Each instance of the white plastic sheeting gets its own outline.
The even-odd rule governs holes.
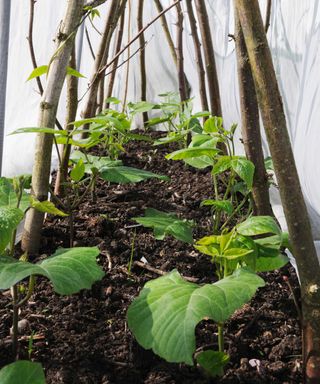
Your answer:
[[[320,115],[320,99],[319,95],[320,77],[320,52],[318,48],[320,39],[320,2],[312,0],[272,0],[271,24],[268,34],[269,41],[286,113],[288,126],[301,182],[313,226],[313,237],[320,241],[320,174],[319,157],[320,131],[319,127]],[[32,69],[27,42],[29,1],[11,0],[12,23],[10,31],[9,52],[9,64],[6,117],[6,134],[20,127],[34,126],[37,122],[38,107],[40,98],[37,92],[35,82],[25,82]],[[211,23],[213,40],[215,49],[225,127],[240,121],[239,101],[234,42],[228,35],[234,33],[232,0],[206,0]],[[147,41],[146,52],[148,80],[147,92],[149,100],[158,100],[157,95],[164,92],[177,90],[177,79],[174,65],[158,20],[148,30],[145,36]],[[56,32],[66,4],[65,0],[37,0],[36,5],[34,32],[35,50],[39,66],[48,63],[54,49],[53,39]],[[30,172],[32,168],[34,136],[27,135],[7,136],[5,140],[3,173],[9,175]],[[192,89],[191,94],[194,98],[194,111],[200,111],[200,105],[194,51],[188,21],[185,19],[185,70]],[[130,61],[130,68],[128,101],[139,101],[139,82],[138,55]],[[86,39],[83,42],[80,72],[89,78],[93,62]],[[119,70],[113,95],[123,99],[125,64]],[[278,192],[273,189],[272,196],[275,210],[284,228],[286,228]],[[150,21],[157,13],[152,0],[145,1],[144,22]],[[131,37],[137,33],[136,16],[137,0],[131,0]],[[175,35],[176,14],[172,9],[166,16],[173,35]],[[88,21],[86,24],[94,47],[99,43],[99,36]],[[98,29],[102,30],[107,5],[99,6],[102,18],[94,21]],[[86,90],[88,80],[80,81],[80,95]],[[265,15],[266,1],[260,0],[261,10]],[[63,122],[63,99],[59,112],[59,119]],[[126,20],[124,42],[128,40],[127,33],[128,29]],[[132,54],[139,45],[135,44],[130,48]],[[120,63],[126,59],[126,53],[120,58]],[[163,5],[167,6],[171,2],[163,0]],[[267,144],[263,143],[267,154]]]

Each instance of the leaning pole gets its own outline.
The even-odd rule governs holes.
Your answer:
[[[11,1],[0,1],[0,91],[1,89],[0,96],[0,177],[2,174],[2,161],[3,155],[4,133],[5,116],[6,94],[7,73],[8,57],[9,34],[10,24],[10,9]]]

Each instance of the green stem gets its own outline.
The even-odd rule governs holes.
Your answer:
[[[219,200],[218,188],[216,175],[214,174],[212,174],[213,184],[214,188],[215,200]]]
[[[13,356],[15,360],[17,359],[18,343],[18,328],[19,312],[19,308],[17,305],[18,298],[18,294],[17,285],[12,286],[12,298],[13,310],[12,331],[12,350]]]
[[[231,220],[240,210],[243,207],[247,200],[250,193],[247,193],[244,198],[241,202],[236,208],[233,212],[221,227],[221,232]]]
[[[224,352],[224,332],[223,334],[224,329],[224,325],[220,323],[219,325],[218,323],[218,344],[219,352]]]
[[[28,292],[27,293],[25,297],[16,304],[16,307],[19,308],[23,305],[29,300],[32,295],[34,291],[35,283],[35,276],[33,275],[32,274],[29,278]]]

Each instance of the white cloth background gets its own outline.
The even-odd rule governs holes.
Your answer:
[[[320,78],[320,52],[318,48],[320,39],[320,8],[319,1],[309,0],[272,0],[271,25],[268,32],[268,37],[287,117],[287,121],[300,179],[312,222],[314,240],[320,240],[320,172],[319,159],[320,131],[319,127],[320,115],[320,98],[319,94]],[[11,0],[11,25],[10,32],[5,133],[7,134],[19,127],[36,126],[40,96],[37,91],[35,81],[25,82],[32,69],[26,37],[28,32],[29,1]],[[240,122],[239,102],[234,43],[227,35],[234,32],[232,0],[206,0],[210,19],[216,57],[225,126]],[[147,92],[149,101],[158,100],[157,95],[164,92],[177,90],[177,78],[174,66],[159,20],[148,29],[145,36],[147,41],[146,54],[148,79]],[[47,64],[54,50],[53,40],[66,5],[65,0],[37,0],[35,9],[34,42],[38,65]],[[3,174],[10,175],[31,172],[33,160],[34,136],[29,134],[5,137]],[[190,34],[190,27],[185,19],[185,70],[192,89],[191,94],[194,98],[194,110],[199,112],[200,108],[193,44]],[[85,91],[91,72],[93,61],[85,37],[82,49],[80,72],[88,77],[80,82],[80,95]],[[138,55],[130,61],[130,76],[128,101],[139,101],[139,82]],[[125,65],[119,69],[113,95],[123,99]],[[274,208],[284,228],[286,228],[278,192],[273,190],[272,197]],[[145,1],[144,22],[150,21],[157,13],[152,0]],[[137,33],[136,18],[137,0],[131,0],[131,37]],[[102,30],[108,4],[99,7],[101,18],[93,21],[98,29]],[[175,30],[176,13],[172,10],[167,13],[168,24],[174,36]],[[86,22],[93,45],[97,47],[100,35]],[[59,119],[63,123],[64,93],[59,110]],[[260,0],[261,10],[265,16],[266,0]],[[133,44],[131,52],[135,51],[139,45]],[[123,42],[127,41],[127,25]],[[169,0],[163,0],[164,7],[169,4]],[[125,52],[119,63],[126,58]],[[264,146],[267,153],[267,146],[265,141]]]

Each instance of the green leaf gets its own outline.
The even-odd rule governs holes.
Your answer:
[[[218,160],[214,165],[212,170],[212,174],[215,175],[224,172],[231,167],[231,158],[228,156],[220,156]]]
[[[203,131],[207,133],[214,133],[219,132],[222,126],[222,118],[214,116],[215,117],[211,117],[205,121],[203,128]]]
[[[203,200],[200,205],[201,206],[212,206],[216,207],[217,210],[220,210],[225,212],[230,215],[231,215],[233,211],[233,207],[232,203],[228,200],[218,200],[206,199],[208,200]]]
[[[256,259],[255,268],[256,266],[256,272],[264,272],[273,271],[281,268],[289,262],[289,260],[287,256],[278,252],[277,256],[261,256]],[[258,248],[261,253],[261,250],[258,246]]]
[[[8,179],[4,177],[0,177],[0,207],[15,208],[17,207],[18,199],[17,195],[14,190],[12,182]],[[23,191],[20,202],[20,205],[19,207],[24,213],[26,210],[29,206],[29,194],[24,191]]]
[[[9,134],[10,135],[25,133],[44,133],[57,135],[62,136],[66,136],[68,135],[68,131],[64,130],[58,130],[53,128],[41,127],[28,127],[24,128],[20,128],[14,131]]]
[[[189,131],[183,131],[178,133],[174,132],[170,133],[168,136],[160,138],[155,140],[154,143],[155,146],[160,145],[166,144],[179,141],[183,139]]]
[[[41,364],[29,361],[20,360],[5,366],[0,371],[0,380],[1,384],[45,384],[45,376]]]
[[[207,350],[200,353],[196,356],[197,363],[202,367],[209,376],[213,377],[218,376],[222,376],[224,373],[224,367],[229,361],[229,357],[226,353],[211,350]]]
[[[41,202],[34,197],[35,196],[30,195],[30,206],[37,210],[37,211],[50,214],[65,217],[69,215],[65,213],[56,207],[52,202],[48,201],[41,201]]]
[[[241,259],[242,258],[245,256],[254,252],[255,251],[251,249],[237,248],[229,248],[225,250],[222,256],[223,257],[229,260]]]
[[[129,103],[128,106],[134,113],[140,113],[147,112],[153,109],[156,105],[157,104],[147,102],[145,101],[140,101],[142,102],[133,103]]]
[[[72,125],[77,128],[84,125],[94,123],[101,125],[103,125],[103,126],[107,124],[107,121],[105,117],[95,117],[91,118],[88,118],[71,122],[67,125]]]
[[[218,137],[213,137],[209,135],[201,134],[197,134],[192,137],[192,140],[189,146],[190,147],[206,147],[215,148],[216,150],[217,143],[220,141]],[[187,159],[184,161],[188,164],[194,167],[199,169],[203,169],[209,166],[212,167],[215,161],[211,158],[213,157],[205,156],[201,156],[195,158]]]
[[[84,177],[85,173],[85,165],[82,159],[80,159],[73,168],[70,173],[70,176],[73,181],[78,182]]]
[[[170,121],[170,118],[168,117],[154,117],[156,118],[149,119],[146,124],[148,127],[160,124],[166,122]]]
[[[151,142],[152,140],[150,136],[138,134],[128,132],[126,135],[126,138],[133,140],[142,141],[146,141]]]
[[[166,235],[171,235],[177,239],[189,243],[193,243],[192,231],[192,227],[193,223],[189,221],[179,219],[176,215],[159,211],[155,209],[149,208],[145,211],[145,217],[136,217],[132,219],[146,227],[154,228],[155,238],[159,240],[163,240]]]
[[[157,178],[166,181],[171,180],[166,176],[160,175],[147,171],[130,167],[122,166],[118,166],[114,167],[104,167],[100,170],[100,174],[101,178],[107,181],[117,183],[134,183],[138,182],[152,178]]]
[[[87,77],[81,74],[81,73],[74,69],[68,66],[67,69],[67,75],[72,76],[79,78],[85,78]]]
[[[232,169],[236,172],[241,179],[245,181],[248,187],[250,188],[252,187],[254,172],[255,168],[253,163],[245,158],[240,157],[238,158],[232,159],[231,164]]]
[[[48,65],[43,65],[34,69],[31,73],[27,79],[27,81],[28,81],[34,78],[39,77],[47,73],[48,69]]]
[[[167,155],[166,156],[167,159],[174,160],[181,160],[193,158],[203,156],[208,156],[212,157],[216,155],[219,151],[218,150],[211,147],[189,147],[184,149],[178,150]]]
[[[41,275],[46,277],[52,282],[54,291],[62,295],[69,295],[78,292],[82,289],[90,289],[93,283],[101,279],[104,275],[101,267],[97,265],[96,258],[99,254],[99,250],[95,247],[78,247],[80,248],[62,249],[57,250],[54,255],[36,264],[17,260],[10,257],[0,257],[0,289],[7,289],[30,275]]]
[[[201,320],[209,318],[218,323],[224,323],[235,311],[252,298],[258,288],[264,286],[264,282],[258,275],[243,269],[237,269],[234,274],[215,283],[201,286],[185,281],[176,270],[164,276],[147,283],[140,294],[129,307],[127,315],[129,327],[139,343],[146,349],[152,349],[156,354],[170,362],[185,363],[193,366],[193,354],[195,350],[195,327]]]
[[[269,216],[253,216],[236,226],[237,232],[245,236],[252,236],[270,233],[280,235],[281,231],[277,224],[273,218]]]
[[[14,231],[17,227],[24,216],[24,214],[22,210],[15,208],[4,207],[0,207],[0,254],[3,252],[11,240]]]
[[[118,98],[114,97],[109,97],[105,99],[105,103],[114,104],[120,104],[121,102]]]
[[[85,168],[85,173],[89,173],[88,174],[92,173],[91,169],[96,168],[99,172],[101,168],[106,167],[113,167],[122,165],[122,161],[120,160],[111,160],[110,157],[103,157],[91,155],[87,154],[87,155],[80,151],[76,150],[71,153],[70,159],[73,163],[77,164],[79,161],[83,161]]]

